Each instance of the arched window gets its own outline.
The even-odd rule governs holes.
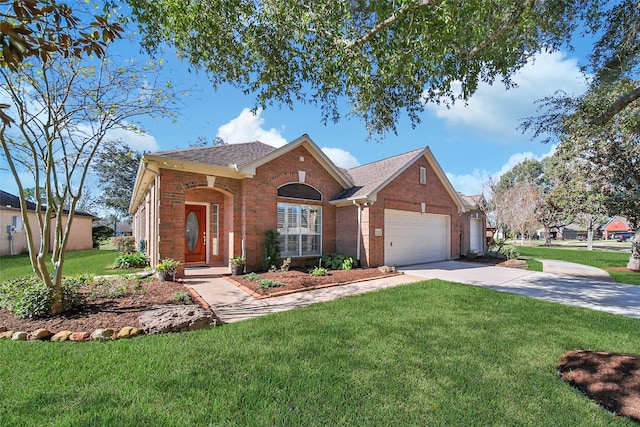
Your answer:
[[[288,198],[316,201],[322,201],[322,196],[320,192],[314,188],[306,184],[300,183],[292,183],[290,184],[286,184],[278,188],[277,193],[278,197],[284,197]]]

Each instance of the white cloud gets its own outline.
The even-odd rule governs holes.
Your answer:
[[[151,152],[155,152],[159,150],[159,147],[155,137],[147,133],[136,132],[132,130],[118,128],[120,129],[112,129],[107,132],[106,139],[109,140],[118,140],[127,144],[131,150],[142,152],[146,151]]]
[[[288,142],[282,135],[283,127],[279,130],[275,128],[265,129],[263,128],[265,120],[261,115],[263,110],[258,109],[254,115],[249,108],[244,108],[238,116],[227,123],[219,127],[217,135],[229,144],[243,143],[257,141],[276,147],[284,146]],[[340,148],[334,148],[324,147],[321,149],[338,167],[349,168],[354,167],[360,164],[358,160],[350,153]]]
[[[484,193],[484,185],[491,178],[497,180],[516,165],[527,159],[541,160],[552,155],[555,151],[557,146],[552,144],[549,151],[538,156],[532,152],[525,152],[512,154],[507,160],[505,164],[501,167],[499,171],[493,172],[476,169],[471,173],[458,175],[451,173],[445,173],[448,179],[456,190],[466,195],[474,195]]]
[[[512,77],[518,87],[507,90],[501,82],[496,82],[492,85],[482,83],[467,103],[458,102],[449,108],[443,105],[428,104],[427,108],[435,113],[436,117],[444,120],[449,127],[463,127],[472,132],[504,142],[523,139],[521,132],[517,129],[521,119],[536,115],[537,105],[535,101],[561,90],[571,94],[581,94],[587,89],[587,83],[575,58],[567,58],[560,52],[538,54],[534,61],[526,65]]]
[[[226,143],[231,144],[259,141],[275,147],[280,147],[286,144],[287,140],[281,136],[281,130],[273,128],[266,130],[262,128],[264,120],[261,116],[262,110],[258,109],[254,115],[249,108],[244,108],[238,117],[234,118],[230,122],[219,127],[217,136],[223,139]]]
[[[349,169],[360,165],[359,161],[350,153],[346,151],[339,148],[334,148],[324,147],[320,149],[339,167]]]

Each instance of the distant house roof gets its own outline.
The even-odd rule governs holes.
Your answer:
[[[19,197],[1,190],[0,191],[0,209],[7,208],[20,210],[20,199]],[[27,201],[27,210],[30,211],[35,212],[37,207],[35,203]],[[94,215],[76,210],[74,215],[80,216],[91,217],[95,217]],[[46,206],[43,205],[41,208],[42,211],[46,210]],[[66,209],[62,212],[67,214],[70,212]]]
[[[476,210],[481,208],[486,202],[482,194],[478,195],[472,195],[468,196],[458,192],[458,196],[459,196],[463,204],[467,210]]]
[[[20,209],[20,201],[19,197],[1,190],[0,191],[0,208],[7,208]],[[35,211],[36,207],[35,203],[27,201],[27,209],[30,211]]]

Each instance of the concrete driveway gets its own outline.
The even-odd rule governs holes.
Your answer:
[[[402,267],[400,271],[410,275],[430,279],[434,278],[477,286],[526,296],[552,302],[598,310],[634,318],[640,318],[640,286],[620,284],[613,282],[606,272],[596,268],[558,261],[550,261],[542,260],[544,272],[533,272],[524,270],[458,261],[447,261]]]

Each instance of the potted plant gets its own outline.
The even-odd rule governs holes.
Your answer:
[[[177,268],[180,264],[180,262],[175,260],[171,258],[166,258],[156,265],[156,269],[157,277],[161,280],[170,281],[174,281]]]
[[[245,256],[240,255],[235,257],[234,257],[230,260],[231,268],[231,272],[232,276],[241,275],[244,271],[246,260]]]

